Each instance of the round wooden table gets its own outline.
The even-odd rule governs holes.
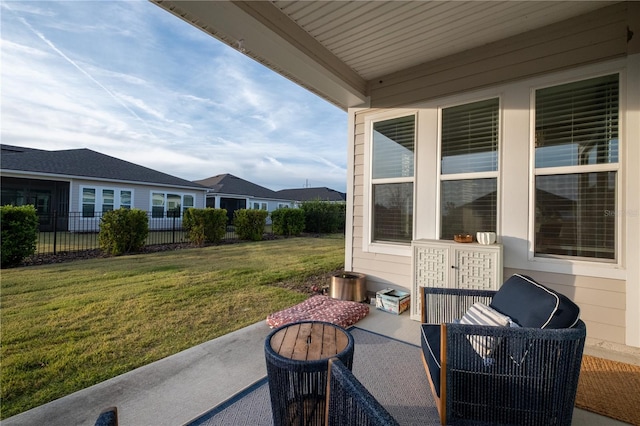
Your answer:
[[[265,343],[265,353],[274,425],[324,425],[328,360],[336,356],[351,370],[353,362],[354,342],[350,333],[338,326],[324,322],[304,321],[285,325],[271,332]]]

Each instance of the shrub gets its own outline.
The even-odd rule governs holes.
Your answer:
[[[122,209],[105,212],[101,219],[100,231],[98,237],[100,247],[106,252],[113,255],[119,255],[132,252],[140,251],[145,244],[149,232],[147,212],[137,209]]]
[[[262,240],[268,214],[268,212],[264,210],[242,209],[234,211],[234,224],[236,233],[240,239],[256,241]]]
[[[190,241],[197,245],[202,245],[205,243],[218,243],[224,238],[226,231],[227,219],[227,213],[226,209],[203,208],[205,209],[190,208],[184,213],[183,225],[187,232],[187,235]]]
[[[344,203],[330,203],[325,201],[315,200],[313,201],[306,201],[301,204],[301,208],[305,213],[305,228],[306,232],[315,233],[330,233],[343,232],[345,227],[346,207]]]
[[[273,232],[278,235],[295,236],[299,235],[304,230],[305,224],[305,213],[302,209],[286,208],[280,208],[271,213]]]
[[[1,259],[0,263],[2,268],[19,265],[23,259],[35,253],[38,234],[38,217],[34,205],[17,206],[7,205],[0,207],[1,239]]]

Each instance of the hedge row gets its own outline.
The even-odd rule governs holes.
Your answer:
[[[345,222],[345,205],[318,201],[304,202],[300,209],[282,208],[271,212],[273,231],[276,235],[296,236],[304,231],[312,233],[333,233],[343,231]],[[1,206],[2,239],[1,244],[2,268],[19,265],[25,258],[35,253],[38,234],[38,217],[34,206],[9,206]],[[107,253],[117,255],[139,251],[143,248],[149,232],[147,212],[137,209],[120,209],[106,212],[102,216],[98,239],[101,249]],[[184,214],[183,225],[191,242],[197,245],[208,243],[219,243],[225,236],[227,224],[227,210],[208,208],[200,209],[190,208]],[[234,212],[234,224],[236,233],[239,239],[257,241],[263,238],[268,212],[264,210],[241,209]]]

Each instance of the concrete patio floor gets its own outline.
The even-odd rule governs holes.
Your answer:
[[[120,426],[143,426],[182,425],[190,421],[264,377],[266,373],[264,357],[264,341],[270,330],[264,321],[204,343],[174,355],[9,418],[0,423],[4,426],[26,425],[69,426],[92,426],[101,411],[109,406],[118,406]],[[419,322],[410,320],[408,312],[398,316],[379,311],[372,306],[368,316],[355,326],[419,345]],[[620,352],[604,345],[588,345],[585,353],[640,365],[640,351],[628,351]],[[576,408],[572,425],[605,426],[626,424]]]

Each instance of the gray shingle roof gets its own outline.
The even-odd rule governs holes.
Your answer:
[[[73,177],[81,177],[121,181],[157,184],[167,186],[187,187],[199,189],[204,189],[196,183],[116,158],[87,149],[78,149],[51,151],[38,150],[2,145],[1,167],[2,171],[15,171]]]
[[[251,196],[255,198],[274,199],[284,199],[277,193],[269,189],[245,180],[230,174],[222,174],[200,180],[194,181],[212,190],[209,192],[233,195]]]
[[[312,201],[316,200],[327,201],[346,201],[346,194],[326,187],[318,187],[314,188],[288,189],[277,191],[277,194],[282,198],[298,201]]]

